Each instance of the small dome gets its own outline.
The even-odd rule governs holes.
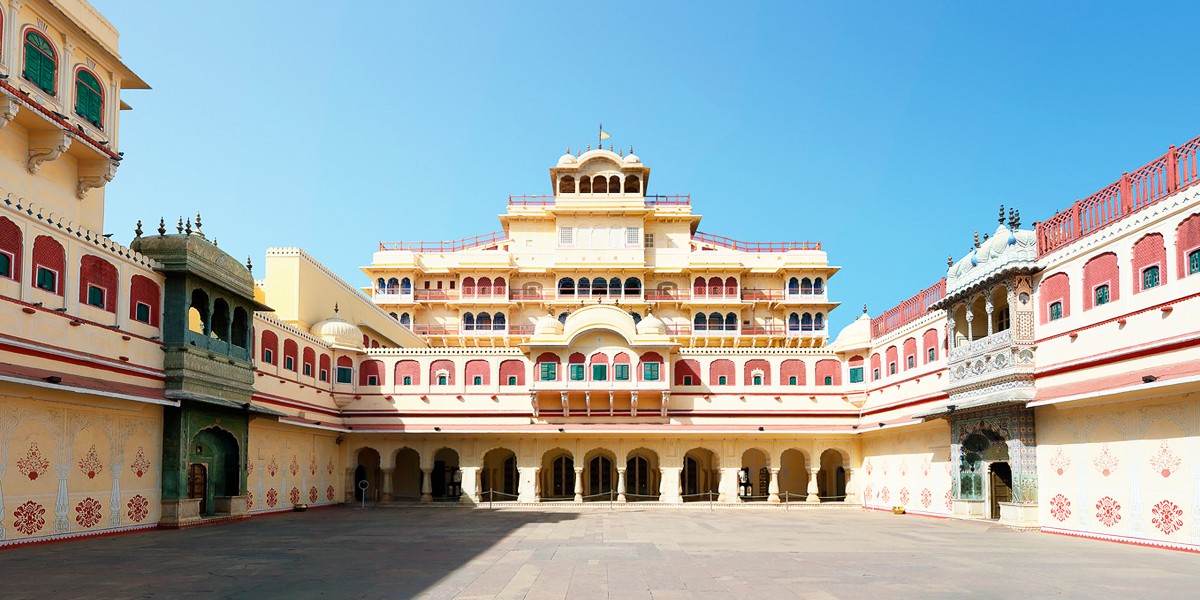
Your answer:
[[[558,166],[569,165],[578,163],[576,157],[568,153],[561,156],[558,160]]]
[[[333,345],[358,349],[363,349],[362,341],[363,333],[358,327],[338,317],[335,311],[335,316],[319,322],[311,327],[311,333]]]
[[[636,326],[636,333],[639,335],[665,335],[666,331],[664,322],[648,312],[647,315],[638,322]]]
[[[563,333],[563,324],[550,314],[548,314],[539,320],[535,326],[534,335],[557,335]]]
[[[624,157],[623,162],[629,164],[638,164],[642,162],[639,157],[631,153],[631,154]]]

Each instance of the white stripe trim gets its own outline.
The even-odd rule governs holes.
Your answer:
[[[177,407],[181,404],[177,401],[145,397],[90,389],[67,385],[48,383],[50,382],[8,376],[0,375],[0,382],[7,382],[68,392],[112,398],[159,405]]]

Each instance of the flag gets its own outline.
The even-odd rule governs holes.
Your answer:
[[[600,133],[600,140],[602,140],[607,139],[611,137],[608,133],[606,133],[601,130]]]

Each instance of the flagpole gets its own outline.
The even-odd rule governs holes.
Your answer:
[[[599,150],[602,144],[603,137],[602,122],[599,127],[598,142],[598,148]]]

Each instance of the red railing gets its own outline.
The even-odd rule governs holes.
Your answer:
[[[785,252],[791,250],[821,250],[821,242],[746,242],[732,239],[727,237],[708,234],[697,231],[692,237],[693,241],[710,244],[744,252]]]
[[[508,195],[508,206],[555,206],[555,196],[551,195]]]
[[[784,299],[784,290],[780,289],[751,289],[743,288],[741,291],[741,297],[743,301],[777,301]]]
[[[454,252],[498,243],[507,240],[508,234],[504,231],[498,231],[487,234],[483,234],[469,238],[451,241],[431,242],[380,242],[379,247],[380,251],[391,250],[404,250],[416,252]]]
[[[515,335],[526,336],[533,335],[536,325],[530,324],[524,324],[520,325],[509,325],[509,335]]]
[[[555,292],[546,290],[541,291],[521,290],[513,290],[509,296],[510,300],[515,301],[526,301],[549,300],[553,300],[555,296]]]
[[[459,293],[454,290],[417,290],[414,295],[416,301],[421,302],[455,300],[459,299]]]
[[[459,335],[459,327],[455,325],[430,325],[414,324],[412,329],[417,335],[435,336]]]
[[[673,324],[667,324],[665,328],[667,335],[678,336],[691,336],[691,324],[683,324],[679,325]]]
[[[785,327],[782,325],[742,325],[741,330],[741,335],[783,335],[785,331]]]
[[[1072,207],[1038,224],[1036,229],[1039,258],[1088,234],[1181,190],[1200,182],[1200,169],[1198,165],[1198,152],[1200,148],[1200,136],[1178,147],[1171,146],[1168,152],[1133,172],[1123,174],[1121,179],[1084,199],[1076,201]]]
[[[648,301],[685,301],[689,299],[689,290],[683,289],[647,289],[645,292],[645,299]]]
[[[688,195],[651,195],[645,196],[645,206],[690,206],[690,194]]]
[[[942,277],[940,281],[882,314],[872,319],[871,328],[873,338],[878,338],[907,324],[918,319],[928,311],[930,306],[943,298],[945,294],[946,279]]]

